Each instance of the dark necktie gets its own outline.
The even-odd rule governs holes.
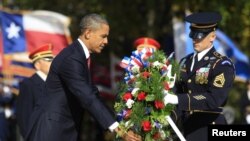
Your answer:
[[[195,55],[194,65],[198,63],[198,54]]]
[[[190,71],[193,71],[195,67],[196,64],[197,66],[198,60],[198,54],[195,54],[195,55],[192,61],[193,61],[191,67]]]
[[[91,60],[90,55],[87,59],[88,69],[90,69]]]

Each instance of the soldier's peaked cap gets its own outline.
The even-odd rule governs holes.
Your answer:
[[[141,46],[150,47],[155,47],[157,49],[161,48],[160,47],[160,43],[154,39],[149,37],[143,37],[136,39],[134,42],[134,47],[136,48],[140,48]]]
[[[216,30],[218,22],[222,19],[221,15],[219,13],[215,12],[199,12],[201,13],[196,13],[189,15],[186,18],[185,16],[185,21],[186,21],[192,24],[190,26],[191,31],[189,35],[191,39],[201,39],[207,36],[207,34],[211,32]]]
[[[48,43],[49,44],[45,44],[39,47],[33,51],[29,54],[29,58],[31,59],[33,63],[39,59],[44,58],[52,58],[54,57],[52,51],[53,47],[52,44]]]

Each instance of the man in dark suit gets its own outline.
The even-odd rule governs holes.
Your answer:
[[[218,53],[213,46],[213,42],[216,37],[215,31],[217,27],[217,23],[221,20],[221,15],[214,12],[203,12],[189,15],[184,19],[192,24],[190,26],[191,31],[189,35],[192,39],[195,52],[184,57],[180,62],[181,71],[180,74],[180,79],[176,83],[176,95],[167,94],[165,98],[165,103],[177,104],[176,112],[177,118],[182,120],[182,124],[184,135],[188,141],[208,141],[208,131],[207,127],[211,124],[227,124],[224,116],[222,113],[222,109],[227,101],[229,91],[232,87],[235,76],[235,70],[234,65],[229,58]]]
[[[35,107],[39,106],[41,104],[41,100],[44,96],[43,91],[45,87],[45,81],[47,77],[51,63],[53,59],[52,49],[52,45],[50,44],[46,44],[40,47],[39,47],[30,53],[29,58],[31,59],[36,71],[32,76],[28,78],[21,81],[19,88],[19,94],[17,98],[16,105],[16,113],[17,123],[19,127],[21,134],[24,138],[27,132],[28,122],[29,122],[31,113],[34,111]]]
[[[81,33],[78,39],[59,53],[53,61],[46,82],[46,97],[44,105],[33,114],[26,140],[33,141],[80,141],[80,132],[83,112],[86,110],[93,116],[103,129],[109,129],[110,131],[114,131],[125,140],[136,141],[140,140],[140,138],[132,132],[124,133],[122,129],[118,128],[119,123],[115,121],[114,116],[99,98],[99,91],[92,83],[90,77],[89,63],[90,53],[100,53],[104,47],[108,43],[109,25],[106,19],[97,14],[88,14],[80,21],[80,27]]]

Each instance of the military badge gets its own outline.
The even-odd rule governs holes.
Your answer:
[[[231,65],[231,62],[227,60],[224,61],[220,64],[225,65],[226,64]]]
[[[207,55],[205,58],[204,56],[204,60],[207,60],[205,61],[209,60],[209,58]]]
[[[224,73],[221,74],[216,76],[214,81],[213,84],[214,86],[219,87],[223,87],[225,82],[225,80]]]
[[[196,71],[195,82],[197,84],[207,84],[208,82],[208,77],[210,68],[208,67],[205,67],[201,68]]]
[[[217,58],[215,57],[210,57],[210,60],[215,60]]]
[[[202,100],[206,99],[206,97],[202,95],[196,95],[198,96],[193,96],[193,98],[195,98],[197,100]]]

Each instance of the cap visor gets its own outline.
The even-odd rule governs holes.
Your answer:
[[[191,31],[189,35],[190,38],[195,39],[199,39],[199,40],[204,38],[210,33],[208,32],[203,32]]]

